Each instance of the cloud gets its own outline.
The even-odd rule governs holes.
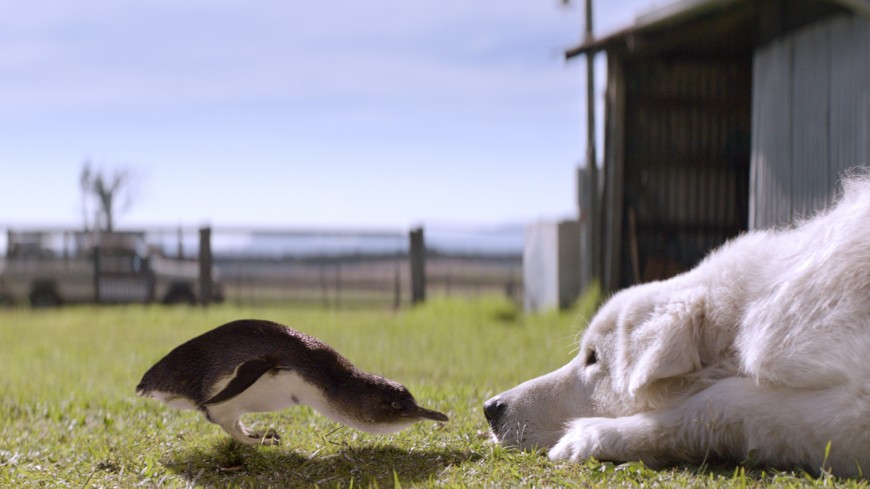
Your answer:
[[[9,27],[0,52],[0,107],[24,110],[153,106],[259,100],[300,101],[361,98],[387,102],[429,97],[492,97],[538,93],[553,81],[545,70],[536,72],[528,68],[561,65],[556,53],[561,43],[552,33],[562,14],[554,4],[552,13],[531,2],[403,2],[388,0],[365,2],[239,2],[217,1],[123,3],[92,0],[65,7],[49,2],[54,8],[44,8],[46,2],[24,3],[17,7],[21,22],[0,21],[0,30]],[[529,43],[539,48],[534,66],[526,66],[514,50],[527,50]],[[552,44],[552,48],[541,48],[541,39]]]
[[[24,2],[0,1],[0,158],[17,164],[0,197],[13,220],[78,218],[75,173],[82,158],[147,168],[149,176],[142,204],[131,211],[130,222],[218,220],[244,222],[408,222],[429,217],[495,220],[562,213],[573,208],[572,169],[582,152],[582,63],[564,63],[561,51],[579,40],[583,14],[577,6],[564,11],[556,0],[383,0],[349,1],[227,0],[31,0]],[[595,4],[627,15],[629,0],[614,0]],[[23,210],[14,202],[37,201]]]

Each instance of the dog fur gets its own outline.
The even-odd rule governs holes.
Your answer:
[[[580,461],[590,457],[617,462],[641,460],[653,468],[680,463],[699,463],[710,458],[782,468],[801,468],[814,472],[827,469],[837,475],[854,476],[870,472],[870,178],[865,174],[846,179],[838,203],[827,211],[790,229],[750,232],[723,245],[693,269],[671,279],[631,287],[613,296],[596,314],[582,338],[576,359],[554,372],[526,382],[487,401],[484,408],[495,439],[506,446],[547,448],[551,459]]]

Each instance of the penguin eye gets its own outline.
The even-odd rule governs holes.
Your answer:
[[[391,405],[392,409],[399,410],[403,407],[402,406],[400,402],[395,401],[391,403]]]

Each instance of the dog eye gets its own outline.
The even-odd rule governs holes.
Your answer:
[[[589,366],[594,364],[598,362],[597,355],[595,349],[590,349],[587,355],[586,360],[586,366]]]

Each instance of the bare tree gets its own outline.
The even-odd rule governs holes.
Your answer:
[[[135,196],[134,187],[134,173],[128,168],[115,168],[110,173],[101,168],[95,168],[87,159],[83,165],[79,181],[82,194],[82,209],[84,217],[85,230],[89,228],[88,217],[90,207],[89,200],[93,206],[93,228],[109,232],[114,230],[117,216],[131,207]]]

